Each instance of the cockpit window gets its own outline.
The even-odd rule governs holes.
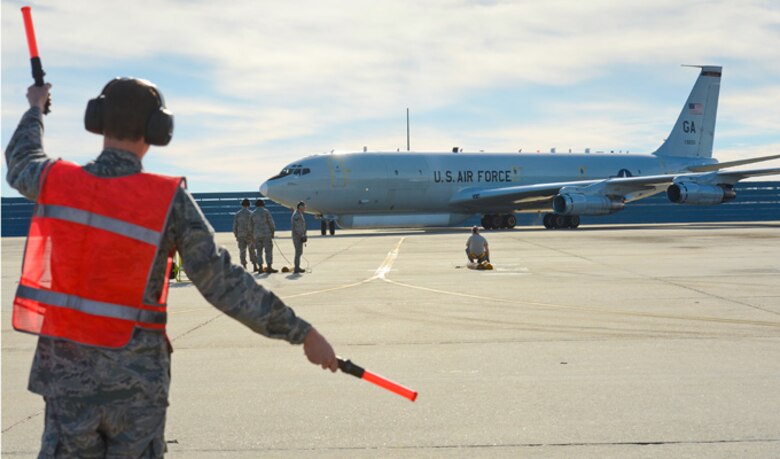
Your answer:
[[[268,179],[269,181],[279,179],[286,176],[291,174],[292,170],[288,168],[284,168],[281,172],[274,176]]]
[[[304,168],[300,165],[292,165],[284,168],[281,172],[267,180],[273,180],[282,178],[289,175],[297,175],[297,176],[309,174],[311,172],[309,168]]]

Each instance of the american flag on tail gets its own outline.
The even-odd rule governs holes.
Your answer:
[[[689,113],[696,115],[703,115],[703,104],[699,103],[689,103],[688,105]]]

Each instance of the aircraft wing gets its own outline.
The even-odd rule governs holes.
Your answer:
[[[764,169],[670,174],[633,177],[616,177],[607,179],[574,181],[511,186],[494,188],[482,187],[470,187],[459,191],[449,200],[452,206],[471,211],[502,208],[516,211],[549,208],[553,198],[563,190],[589,195],[596,195],[622,198],[624,202],[631,202],[663,192],[671,184],[678,181],[692,181],[700,184],[715,185],[721,184],[732,185],[745,178],[756,176],[780,174],[780,168]]]
[[[694,166],[687,168],[691,172],[704,172],[713,171],[736,166],[771,160],[780,158],[780,155],[771,155],[762,157],[752,158],[734,161]]]

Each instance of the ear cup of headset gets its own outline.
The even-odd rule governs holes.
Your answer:
[[[173,120],[173,114],[165,107],[161,106],[152,113],[147,123],[145,136],[145,140],[149,145],[163,146],[167,145],[172,138],[174,125]]]
[[[86,130],[92,133],[103,135],[103,115],[102,108],[104,97],[101,93],[99,97],[91,99],[88,102],[84,118],[84,125]]]

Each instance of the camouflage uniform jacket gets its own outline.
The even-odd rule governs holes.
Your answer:
[[[256,239],[271,237],[275,231],[275,225],[270,211],[264,207],[258,207],[252,212],[251,217],[253,236]]]
[[[291,220],[292,234],[293,237],[306,237],[306,225],[304,213],[297,210],[292,214]]]
[[[233,233],[235,237],[241,237],[252,236],[252,223],[251,218],[252,212],[247,208],[242,207],[239,211],[235,214],[233,222]]]
[[[294,344],[302,343],[310,328],[309,324],[301,319],[274,294],[256,283],[250,274],[230,262],[229,252],[215,245],[212,229],[189,192],[182,188],[176,193],[162,242],[153,264],[153,272],[143,300],[152,303],[163,287],[168,254],[175,248],[181,255],[185,271],[204,297],[214,306],[258,333],[271,338],[282,339]],[[29,390],[47,397],[68,397],[91,402],[107,403],[113,401],[143,400],[167,404],[170,375],[170,349],[165,335],[161,332],[136,328],[131,341],[122,349],[109,349],[87,346],[57,338],[39,337],[30,373]],[[42,143],[43,124],[41,110],[32,107],[24,115],[5,152],[8,169],[7,181],[29,200],[36,200],[39,194],[41,174],[54,160],[44,153]],[[142,171],[141,162],[134,154],[119,150],[105,149],[96,160],[84,166],[85,170],[97,176],[107,177],[128,175]]]

